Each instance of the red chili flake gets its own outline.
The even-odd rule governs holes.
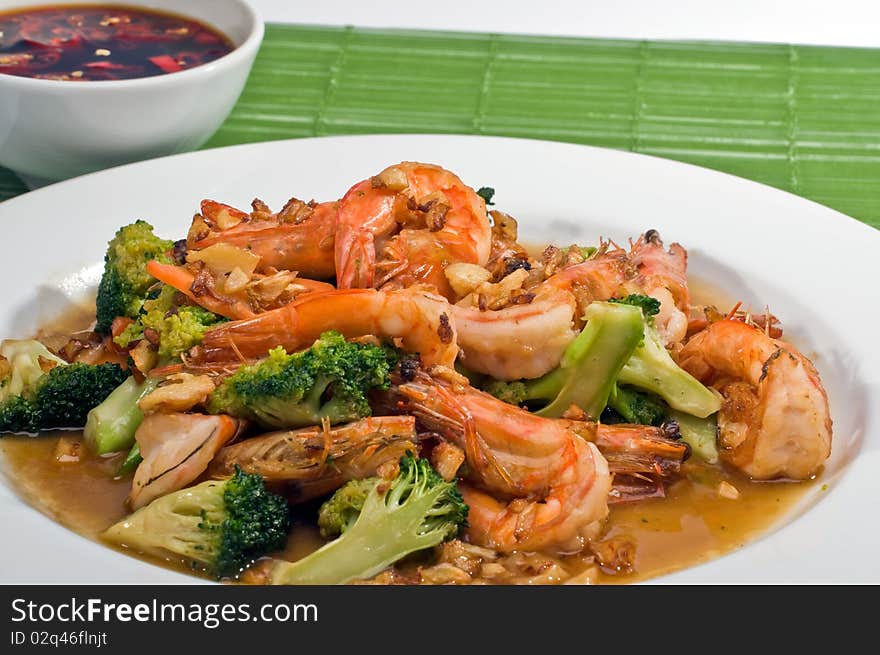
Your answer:
[[[149,57],[149,61],[167,73],[177,72],[183,69],[172,56],[166,55],[159,55],[157,56]]]
[[[92,69],[115,70],[121,70],[130,68],[129,66],[118,64],[108,61],[97,61],[95,62],[88,62],[83,65],[86,67]]]

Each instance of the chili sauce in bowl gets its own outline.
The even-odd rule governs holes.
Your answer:
[[[20,8],[0,13],[0,73],[32,78],[66,81],[102,81],[149,77],[182,71],[216,60],[231,52],[235,47],[232,41],[218,30],[200,21],[183,16],[144,8],[119,5],[87,5],[83,4]]]

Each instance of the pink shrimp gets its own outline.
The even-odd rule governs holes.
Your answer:
[[[326,282],[296,277],[296,273],[277,273],[272,276],[257,276],[256,284],[247,286],[253,290],[253,294],[248,295],[247,288],[232,294],[217,292],[215,279],[205,267],[194,272],[191,267],[167,264],[152,260],[146,266],[147,272],[156,279],[178,290],[197,304],[212,312],[230,319],[244,319],[252,317],[262,310],[260,303],[260,290],[265,287],[270,290],[274,280],[281,282],[283,288],[295,289],[294,295],[332,291],[334,287]]]
[[[656,230],[649,230],[632,245],[630,255],[638,276],[634,283],[634,290],[653,297],[660,301],[660,310],[654,320],[659,334],[665,345],[680,343],[684,339],[688,328],[690,299],[686,276],[687,260],[687,251],[675,242],[666,251],[659,234]]]
[[[202,201],[201,215],[196,217],[205,227],[192,230],[186,246],[191,250],[201,250],[219,243],[223,243],[246,249],[260,256],[256,271],[263,272],[272,269],[297,271],[302,277],[321,279],[332,278],[335,272],[333,253],[338,202],[308,203],[291,199],[280,212],[272,213],[259,201],[254,201],[255,209],[249,214],[224,204],[209,200]]]
[[[397,192],[371,178],[354,185],[340,201],[335,234],[335,267],[338,288],[369,288],[374,286],[376,263],[377,241],[389,236],[398,227],[394,210],[397,197]]]
[[[452,367],[458,352],[455,330],[448,317],[448,302],[434,294],[418,289],[407,289],[388,292],[364,289],[349,289],[306,295],[281,308],[269,311],[250,319],[221,324],[206,333],[201,348],[203,361],[234,361],[238,358],[251,359],[261,357],[277,345],[291,351],[308,346],[325,331],[337,330],[349,338],[373,335],[382,338],[399,338],[407,351],[419,353],[426,365],[440,364]]]
[[[595,445],[581,438],[562,421],[541,418],[527,411],[508,405],[471,387],[434,378],[418,370],[413,380],[394,385],[388,395],[401,409],[416,416],[420,423],[450,440],[465,451],[469,481],[459,485],[469,509],[469,538],[479,544],[502,551],[554,548],[564,551],[579,551],[598,530],[607,513],[611,475],[606,461]],[[495,494],[508,500],[498,500]]]
[[[135,472],[129,497],[129,501],[133,509],[141,508],[156,498],[180,489],[195,480],[207,467],[218,451],[235,437],[242,425],[240,421],[225,415],[184,414],[180,413],[166,414],[156,413],[146,417],[139,427],[135,435],[143,460]]]
[[[539,377],[558,366],[563,353],[582,327],[581,315],[589,303],[613,297],[628,278],[628,261],[623,250],[615,249],[559,271],[531,291],[532,302],[512,305],[498,310],[490,310],[454,305],[450,309],[458,334],[458,342],[462,352],[462,362],[472,370],[505,380]]]
[[[539,377],[558,366],[565,350],[577,334],[574,324],[576,304],[573,294],[558,291],[538,294],[530,303],[511,305],[503,309],[482,311],[474,307],[450,306],[450,312],[457,331],[462,363],[469,369],[502,380]]]
[[[395,464],[408,452],[417,452],[415,422],[411,416],[374,416],[338,426],[316,426],[295,430],[275,432],[244,440],[222,449],[212,462],[209,473],[217,477],[229,477],[237,466],[249,473],[257,473],[267,481],[290,484],[287,494],[290,501],[301,502],[331,492],[347,481],[376,475],[383,465]]]
[[[779,477],[805,479],[813,475],[831,453],[832,426],[827,397],[815,367],[807,358],[791,345],[768,336],[764,332],[741,321],[726,319],[713,323],[690,339],[680,352],[679,364],[698,379],[719,390],[725,400],[719,414],[719,437],[723,457],[753,478],[768,479]]]
[[[421,284],[430,285],[444,297],[451,298],[452,292],[442,270],[450,263],[459,262],[486,265],[491,251],[491,229],[483,199],[451,172],[435,165],[412,162],[403,162],[385,170],[374,178],[358,183],[341,200],[337,227],[336,254],[337,281],[340,288],[379,286],[398,288]],[[406,227],[385,241],[402,223],[408,223],[407,212],[423,224],[416,227]]]

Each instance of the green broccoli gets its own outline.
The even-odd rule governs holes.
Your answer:
[[[617,377],[618,384],[631,386],[655,394],[661,398],[672,408],[702,418],[709,416],[720,409],[721,403],[717,395],[676,364],[665,347],[652,323],[646,320],[643,324],[643,338]],[[648,302],[643,300],[647,296],[629,296],[618,301],[642,307]]]
[[[616,412],[628,423],[657,426],[661,425],[669,415],[670,409],[665,403],[654,395],[641,392],[630,387],[616,385],[609,398],[608,406]]]
[[[614,411],[609,415],[603,414],[603,421],[613,422],[613,418],[621,418],[623,422],[659,426],[671,420],[677,424],[681,440],[690,446],[692,454],[709,463],[717,463],[719,455],[716,442],[717,422],[714,414],[702,419],[671,408],[655,395],[638,391],[628,386],[617,386],[609,399],[608,408]]]
[[[690,446],[692,454],[709,463],[717,463],[719,456],[717,445],[717,419],[714,414],[704,418],[699,418],[683,412],[671,410],[668,417],[678,422],[681,439]]]
[[[431,467],[427,460],[408,456],[401,458],[399,474],[391,481],[373,478],[345,485],[321,509],[324,531],[332,535],[338,530],[342,535],[306,557],[295,562],[278,561],[270,571],[272,584],[343,584],[355,579],[369,578],[411,553],[433,547],[455,536],[466,523],[468,510],[454,482],[446,482]]]
[[[123,461],[119,466],[116,472],[117,477],[121,477],[132,474],[136,471],[143,459],[140,450],[139,444],[136,441],[131,448]]]
[[[109,243],[104,262],[104,271],[98,288],[96,302],[96,331],[103,334],[109,334],[114,319],[120,316],[137,318],[149,289],[156,281],[146,272],[146,264],[153,259],[167,263],[171,261],[168,252],[173,246],[173,242],[161,239],[154,235],[152,226],[145,221],[139,220],[131,224],[120,228]]]
[[[371,477],[358,480],[352,480],[348,482],[335,492],[331,498],[322,504],[319,511],[318,526],[322,537],[329,540],[339,536],[356,521],[362,510],[365,502],[370,493],[378,482],[378,478]]]
[[[390,370],[398,359],[392,348],[348,342],[339,332],[326,332],[306,351],[289,354],[280,347],[271,350],[265,360],[254,365],[246,365],[224,380],[210,396],[207,405],[209,412],[229,414],[236,417],[253,419],[265,427],[290,428],[319,424],[326,418],[333,424],[352,421],[372,414],[366,393],[371,389],[387,389],[390,384]]]
[[[160,378],[146,378],[143,382],[139,382],[133,377],[129,377],[112,391],[103,401],[89,411],[85,422],[84,437],[92,451],[101,455],[131,448],[135,440],[134,435],[144,417],[138,405],[138,401],[156,388]]]
[[[33,433],[48,429],[82,427],[86,422],[87,413],[106,398],[129,374],[118,365],[109,363],[94,365],[79,363],[69,364],[49,351],[42,343],[34,340],[4,340],[0,347],[0,433],[11,432]]]
[[[111,527],[101,535],[106,540],[137,551],[181,556],[215,577],[238,577],[257,557],[284,547],[290,522],[288,503],[283,497],[266,491],[263,479],[260,475],[243,473],[237,466],[234,475],[225,481],[212,480],[162,496]]]
[[[659,302],[647,296],[634,294],[608,302],[597,302],[589,305],[584,316],[588,324],[564,352],[560,366],[540,378],[510,382],[493,381],[485,385],[485,390],[506,402],[513,404],[545,405],[535,413],[550,417],[559,417],[574,403],[590,416],[598,418],[610,400],[619,403],[625,417],[626,400],[611,396],[615,385],[627,385],[659,396],[671,408],[703,419],[721,409],[718,396],[677,365],[668,353],[650,319],[659,309]]]
[[[140,314],[134,322],[127,326],[125,330],[113,339],[115,343],[124,349],[134,342],[144,338],[144,329],[152,329],[158,337],[158,352],[161,357],[174,358],[201,342],[205,334],[210,328],[227,319],[198,306],[187,304],[177,305],[176,301],[179,294],[175,288],[163,284],[156,297],[145,300]]]
[[[560,417],[574,404],[591,416],[598,419],[606,405],[621,367],[629,360],[642,338],[644,320],[638,308],[623,304],[597,302],[589,305],[583,315],[587,325],[564,352],[559,367],[539,378],[512,382],[494,381],[486,386],[486,391],[506,402],[516,404],[545,404],[535,413],[548,417]]]
[[[661,303],[657,299],[650,296],[638,294],[631,294],[620,298],[612,298],[609,302],[632,305],[641,308],[644,315],[647,319],[659,313]]]

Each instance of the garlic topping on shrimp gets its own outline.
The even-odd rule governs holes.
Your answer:
[[[442,270],[451,263],[458,262],[486,265],[491,251],[491,228],[483,199],[451,172],[435,165],[412,162],[403,162],[386,169],[377,176],[354,185],[340,202],[336,238],[336,266],[338,287],[343,288],[383,287],[399,288],[422,284],[429,285],[448,299],[453,295]],[[404,228],[385,240],[401,223]],[[414,227],[411,222],[421,223]]]
[[[830,454],[832,426],[827,397],[817,372],[811,361],[789,344],[770,337],[760,330],[738,320],[726,319],[713,323],[692,337],[680,352],[679,364],[698,379],[720,391],[724,398],[718,421],[723,457],[752,477],[759,479],[785,478],[806,479],[813,475]]]
[[[207,332],[199,349],[204,361],[232,361],[262,357],[272,348],[279,346],[291,351],[310,345],[325,331],[336,330],[348,338],[371,336],[400,340],[405,350],[419,354],[426,365],[440,364],[452,367],[458,352],[455,329],[449,318],[449,305],[444,299],[428,291],[415,288],[395,291],[378,291],[370,289],[350,289],[308,294],[283,307],[263,313],[253,318],[221,324]]]
[[[417,370],[412,380],[394,385],[388,395],[404,410],[413,414],[421,424],[447,438],[465,452],[469,481],[460,483],[459,487],[469,508],[469,538],[476,543],[502,551],[554,548],[564,551],[578,551],[596,534],[607,514],[611,475],[606,461],[595,446],[568,429],[565,422],[539,417],[527,411],[506,404],[467,385],[451,383]]]
[[[249,214],[224,204],[209,200],[201,201],[201,214],[197,215],[187,241],[188,250],[201,250],[220,243],[244,248],[260,257],[256,270],[262,272],[272,269],[297,271],[303,278],[330,279],[335,274],[334,259],[334,239],[338,202],[306,203],[292,197],[279,212],[273,213],[260,201],[253,201],[254,210]]]
[[[515,304],[496,310],[482,310],[478,308],[456,305],[450,308],[464,365],[470,369],[503,380],[540,377],[558,366],[563,353],[582,327],[581,316],[588,303],[612,298],[627,278],[628,263],[623,250],[615,249],[599,254],[588,260],[561,270],[530,291],[531,303]]]

